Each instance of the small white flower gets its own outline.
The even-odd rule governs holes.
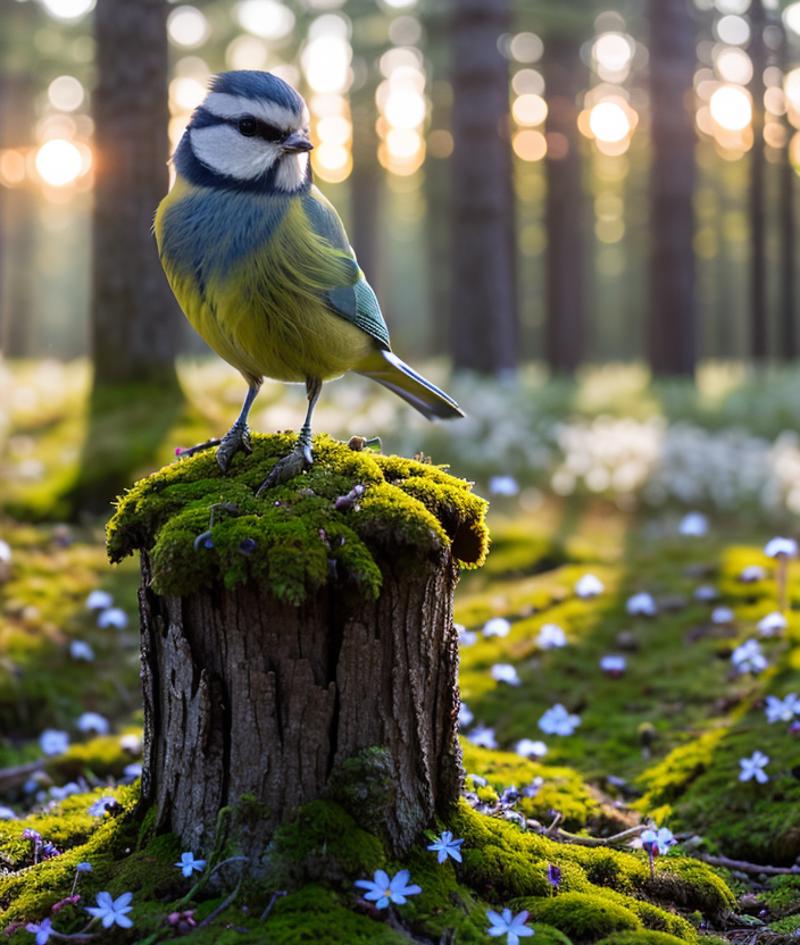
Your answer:
[[[99,893],[96,898],[97,905],[93,907],[87,907],[86,911],[95,918],[99,918],[106,929],[116,925],[122,928],[130,928],[134,923],[126,916],[131,910],[132,892],[126,892],[114,901],[109,892],[104,891]]]
[[[599,662],[600,667],[603,672],[613,676],[619,676],[623,674],[627,667],[627,661],[625,655],[609,654],[602,657]]]
[[[489,490],[492,494],[504,496],[513,496],[518,494],[519,490],[519,486],[515,478],[510,475],[496,475],[489,478]]]
[[[732,625],[735,621],[735,615],[732,609],[724,606],[714,608],[712,612],[711,617],[711,622],[717,625],[723,626]]]
[[[106,591],[100,590],[93,590],[88,596],[86,600],[86,607],[90,610],[105,610],[113,606],[113,598],[111,594]]]
[[[551,623],[545,623],[540,629],[536,639],[536,644],[540,649],[545,650],[567,647],[567,638],[563,629],[558,625]]]
[[[109,809],[115,807],[117,803],[113,797],[105,795],[99,798],[91,804],[88,810],[89,814],[95,817],[103,817],[107,813]]]
[[[719,597],[719,591],[712,585],[700,585],[694,590],[694,599],[700,602],[711,602],[715,600]]]
[[[454,626],[458,635],[458,642],[460,646],[464,647],[472,645],[478,640],[478,633],[469,630],[461,624],[455,624]]]
[[[0,564],[10,564],[12,556],[11,547],[5,540],[0,539]]]
[[[118,629],[123,629],[127,626],[128,618],[126,614],[121,608],[115,607],[111,607],[101,612],[98,618],[97,624],[99,628],[104,629],[112,627]]]
[[[760,751],[756,750],[749,758],[743,758],[739,760],[740,768],[739,781],[746,782],[754,778],[758,783],[763,784],[767,782],[769,778],[764,769],[769,762],[769,757]]]
[[[515,746],[515,752],[524,757],[529,757],[541,758],[546,756],[548,749],[546,744],[540,740],[535,740],[528,738],[523,738],[518,741]]]
[[[759,565],[751,565],[744,568],[739,575],[739,581],[743,583],[756,583],[765,579],[767,575],[766,569]]]
[[[575,584],[575,592],[577,596],[583,599],[590,599],[598,596],[603,593],[605,588],[603,582],[593,574],[589,573],[582,576]]]
[[[664,855],[669,851],[670,847],[678,843],[672,832],[666,827],[645,830],[640,837],[643,849],[656,855]]]
[[[70,642],[70,654],[71,658],[77,661],[83,661],[90,662],[95,659],[95,654],[90,644],[82,640],[74,640]]]
[[[196,859],[192,852],[182,852],[180,861],[173,864],[181,870],[183,876],[187,878],[191,876],[193,872],[202,873],[206,864],[206,860],[202,859]]]
[[[63,731],[51,729],[46,729],[40,734],[39,743],[42,753],[48,756],[53,756],[63,754],[67,749],[69,745],[69,737],[67,733]]]
[[[783,722],[791,722],[795,715],[800,715],[800,701],[796,693],[790,693],[782,699],[772,695],[766,696],[765,710],[768,723]]]
[[[458,715],[458,722],[460,727],[466,727],[470,725],[474,719],[474,714],[468,707],[466,703],[462,702],[460,705]]]
[[[483,627],[483,634],[487,637],[503,637],[507,636],[511,628],[511,624],[507,619],[500,617],[496,617],[488,620]]]
[[[498,682],[502,682],[513,686],[517,686],[521,685],[521,681],[518,675],[516,668],[513,664],[501,663],[497,663],[492,666],[491,671],[492,678]]]
[[[494,730],[493,728],[480,724],[475,726],[467,735],[468,740],[478,746],[493,749],[497,749],[498,745]]]
[[[0,806],[0,820],[12,820],[16,818],[16,814],[11,808],[4,806]]]
[[[731,661],[738,672],[742,674],[750,672],[755,673],[759,673],[769,665],[761,650],[759,642],[754,639],[748,639],[734,650],[731,656]]]
[[[798,550],[797,542],[793,539],[782,537],[774,537],[765,545],[764,552],[769,558],[797,558]]]
[[[538,727],[547,734],[566,736],[572,735],[576,727],[582,722],[578,715],[569,713],[561,703],[557,703],[546,711],[538,721]]]
[[[100,735],[104,735],[108,733],[110,728],[108,720],[103,716],[95,712],[85,712],[77,720],[77,727],[81,732],[88,733],[94,733]]]
[[[771,637],[779,635],[788,625],[788,622],[782,613],[776,611],[768,614],[759,621],[757,625],[757,629],[762,637]]]
[[[142,745],[140,737],[137,735],[132,733],[128,733],[121,736],[119,740],[120,747],[131,754],[136,755],[140,754],[142,749]]]
[[[701,537],[706,535],[708,531],[709,525],[707,517],[703,514],[699,512],[692,512],[685,515],[681,521],[679,527],[679,532],[682,536],[691,537]]]
[[[650,593],[642,592],[633,595],[627,600],[626,607],[627,612],[632,616],[655,616],[658,612],[658,608],[655,599]]]

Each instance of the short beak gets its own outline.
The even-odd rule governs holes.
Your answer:
[[[297,131],[289,135],[283,142],[281,146],[284,153],[299,153],[311,151],[314,146],[308,138],[305,132]]]

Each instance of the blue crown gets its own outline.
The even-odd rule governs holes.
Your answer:
[[[304,105],[302,97],[282,79],[270,73],[252,70],[237,70],[218,74],[212,80],[211,91],[235,95],[257,100],[267,100],[300,114]]]

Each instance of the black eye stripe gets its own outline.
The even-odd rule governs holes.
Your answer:
[[[284,140],[291,132],[276,127],[260,119],[247,115],[237,119],[232,119],[227,122],[237,128],[241,133],[247,137],[259,137],[267,141],[275,143]]]

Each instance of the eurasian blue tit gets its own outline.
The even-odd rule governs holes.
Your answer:
[[[161,261],[172,290],[193,327],[216,353],[240,371],[249,386],[241,413],[228,433],[218,443],[217,460],[225,471],[238,450],[251,452],[247,417],[264,378],[305,383],[309,408],[294,451],[275,466],[262,488],[287,480],[312,464],[311,419],[323,382],[351,370],[380,382],[428,418],[455,418],[464,416],[455,401],[405,364],[391,350],[389,334],[378,300],[358,264],[337,211],[313,183],[309,159],[308,110],[301,96],[279,77],[259,71],[234,71],[216,76],[203,103],[195,111],[173,157],[175,184],[156,210],[155,231]]]

